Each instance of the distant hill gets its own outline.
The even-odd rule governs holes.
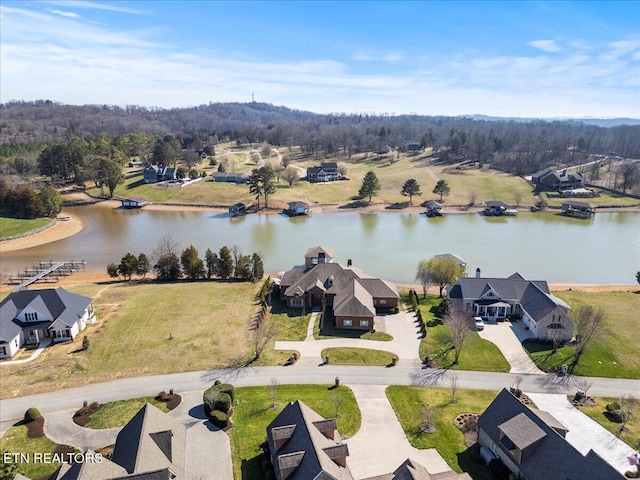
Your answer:
[[[517,117],[496,117],[477,114],[465,116],[466,117],[478,120],[495,121],[505,121],[524,122],[541,121],[554,122],[552,121],[575,122],[582,123],[586,125],[594,125],[606,128],[625,125],[633,126],[640,125],[640,119],[624,118],[601,119],[597,118],[539,118]]]

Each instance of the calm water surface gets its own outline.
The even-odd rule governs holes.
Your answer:
[[[82,219],[84,228],[75,236],[40,247],[2,254],[2,273],[11,273],[40,260],[88,260],[87,269],[102,270],[111,262],[117,263],[126,252],[150,254],[162,236],[171,235],[182,250],[193,243],[203,257],[207,247],[217,252],[224,245],[238,245],[244,253],[258,252],[263,256],[266,272],[278,272],[300,263],[307,248],[316,244],[334,248],[339,262],[349,259],[372,275],[403,283],[413,282],[417,263],[439,253],[456,253],[467,261],[470,274],[479,266],[483,276],[507,276],[518,270],[525,278],[547,280],[552,283],[634,283],[636,271],[640,270],[640,212],[597,213],[591,220],[571,219],[548,213],[522,213],[516,218],[483,217],[475,214],[453,215],[432,219],[420,215],[391,213],[363,214],[350,212],[315,214],[311,217],[290,218],[280,215],[252,215],[236,218],[209,212],[189,212],[109,209],[92,206],[78,206],[68,210]]]

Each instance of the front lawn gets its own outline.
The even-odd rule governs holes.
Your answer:
[[[589,304],[605,309],[605,334],[593,341],[573,370],[574,374],[582,376],[625,378],[640,378],[640,348],[634,334],[640,326],[637,314],[640,310],[640,295],[630,292],[590,292],[565,291],[553,293],[574,308],[582,304]],[[574,346],[563,346],[553,355],[550,343],[524,342],[525,348],[534,362],[542,369],[551,370],[564,364],[571,365],[574,359],[575,351]]]
[[[46,478],[54,472],[60,465],[60,463],[47,463],[34,461],[34,454],[51,454],[57,449],[57,444],[52,441],[45,436],[37,438],[29,438],[27,435],[27,427],[20,422],[13,426],[4,434],[0,440],[0,451],[27,455],[30,461],[26,463],[22,462],[19,467],[19,472],[32,479]]]
[[[509,372],[510,366],[496,345],[481,338],[476,331],[469,332],[468,340],[464,345],[457,365],[452,364],[455,353],[451,347],[448,327],[442,324],[442,320],[440,316],[440,306],[442,299],[434,295],[428,295],[424,299],[422,294],[418,294],[419,300],[419,307],[423,319],[427,325],[427,337],[421,341],[419,353],[421,360],[429,356],[439,367],[465,370],[484,371]],[[403,293],[401,299],[410,306],[408,294]]]
[[[323,362],[327,355],[329,356],[330,364],[341,365],[356,365],[379,366],[389,366],[395,356],[392,352],[369,349],[361,348],[327,348],[322,350],[321,355],[321,359]]]
[[[387,396],[396,414],[411,445],[420,449],[436,448],[451,468],[458,472],[468,471],[474,480],[489,480],[493,478],[484,463],[479,457],[477,445],[469,448],[465,444],[464,435],[454,424],[454,420],[459,413],[474,413],[481,414],[496,397],[498,392],[473,390],[458,390],[456,394],[456,403],[451,403],[451,390],[446,388],[409,387],[405,386],[389,386],[386,391]],[[423,433],[419,427],[423,420],[421,413],[423,407],[427,409],[436,409],[434,423],[437,429],[435,433]]]
[[[338,431],[343,438],[351,437],[360,429],[361,415],[352,391],[348,387],[342,386],[335,388],[319,385],[282,385],[277,387],[276,409],[269,408],[272,402],[270,391],[270,387],[242,387],[235,390],[237,401],[232,418],[233,427],[228,431],[231,441],[234,475],[234,479],[251,480],[262,477],[260,444],[266,439],[266,428],[288,403],[299,399],[326,419],[334,417],[336,400],[344,400],[339,407],[337,421]]]
[[[318,314],[314,327],[314,339],[316,340],[340,338],[356,338],[366,340],[389,341],[393,340],[393,336],[385,332],[377,331],[373,332],[364,330],[340,329],[334,327],[330,318],[330,313],[327,313],[327,319],[320,328],[322,318],[322,314]]]
[[[36,230],[43,227],[52,222],[52,218],[21,219],[13,218],[4,216],[0,216],[0,239],[3,239],[25,234]]]
[[[100,429],[122,427],[128,423],[134,416],[146,403],[150,403],[159,409],[164,412],[168,412],[167,403],[156,400],[154,396],[138,398],[105,403],[97,412],[92,415],[90,422],[85,426],[94,429]]]
[[[637,449],[640,443],[640,417],[637,412],[640,411],[640,406],[637,399],[634,407],[635,412],[628,420],[625,426],[625,431],[619,432],[623,424],[610,421],[605,414],[606,410],[606,405],[615,401],[620,401],[620,399],[605,397],[596,397],[597,405],[589,407],[579,406],[578,409],[587,415],[613,434],[617,436],[631,447]]]

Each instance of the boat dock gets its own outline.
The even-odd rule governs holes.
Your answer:
[[[9,284],[19,284],[17,290],[21,289],[35,283],[39,282],[54,283],[67,276],[81,269],[86,265],[86,261],[81,261],[55,262],[52,261],[46,262],[41,262],[29,268],[25,268],[25,270],[9,277]]]

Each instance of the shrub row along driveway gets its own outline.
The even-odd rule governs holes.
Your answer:
[[[349,338],[341,338],[316,340],[309,336],[303,341],[276,341],[275,350],[295,350],[300,353],[302,362],[299,362],[295,365],[307,365],[320,362],[322,350],[328,348],[362,348],[392,352],[398,357],[403,365],[417,366],[421,364],[419,356],[420,334],[415,323],[415,319],[412,313],[404,311],[397,314],[384,316],[384,321],[387,333],[394,337],[392,341],[380,341]]]

